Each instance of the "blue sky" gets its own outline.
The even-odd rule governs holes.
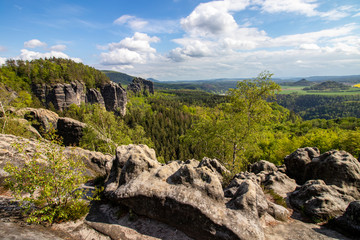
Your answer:
[[[146,78],[150,77],[161,80],[187,80],[198,79],[254,77],[264,70],[274,73],[276,77],[304,77],[316,75],[347,75],[360,74],[360,0],[224,0],[214,1],[180,0],[107,0],[103,1],[87,0],[70,1],[58,0],[0,0],[0,65],[10,58],[28,60],[53,56],[73,59],[100,69],[114,70]]]

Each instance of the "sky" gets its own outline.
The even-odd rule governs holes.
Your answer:
[[[202,79],[255,77],[262,71],[269,71],[279,78],[316,76],[353,75],[360,75],[360,0],[224,0],[212,1],[190,0],[58,0],[0,0],[0,64],[5,63],[6,59],[17,59],[30,60],[38,58],[53,57],[69,58],[102,70],[114,70],[141,77],[162,80],[197,80]]]

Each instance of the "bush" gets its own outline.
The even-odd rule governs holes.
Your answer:
[[[86,181],[84,163],[73,157],[68,158],[64,156],[63,149],[53,142],[51,142],[45,146],[39,143],[37,146],[37,151],[31,155],[25,151],[26,146],[16,146],[20,153],[25,156],[25,164],[21,168],[8,163],[4,169],[10,174],[10,178],[6,179],[6,184],[20,202],[27,217],[27,221],[37,223],[46,222],[51,223],[77,219],[84,215],[88,210],[88,204],[81,199],[84,195],[84,191],[79,189],[79,185]]]

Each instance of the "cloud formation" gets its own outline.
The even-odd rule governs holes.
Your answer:
[[[26,49],[22,49],[21,52],[21,53],[17,58],[17,59],[28,60],[30,61],[34,59],[45,58],[52,58],[50,57],[63,58],[70,59],[76,62],[81,62],[83,61],[79,58],[72,58],[70,57],[66,54],[62,52],[57,51],[53,51],[42,53],[40,52],[30,51]]]
[[[100,54],[101,59],[101,63],[105,65],[121,65],[122,68],[132,68],[134,64],[143,64],[152,59],[156,59],[156,49],[150,46],[150,43],[155,43],[161,40],[157,37],[151,37],[144,33],[136,32],[132,37],[124,39],[117,43],[112,43],[108,44],[107,48],[108,52],[104,52]]]
[[[27,48],[32,48],[45,47],[43,48],[47,47],[47,44],[45,42],[41,42],[41,41],[37,39],[34,39],[24,42],[24,47]]]

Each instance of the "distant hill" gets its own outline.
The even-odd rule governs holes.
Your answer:
[[[306,77],[307,80],[311,82],[318,82],[331,81],[347,83],[356,83],[360,82],[360,75],[347,75],[345,76],[314,76]],[[283,79],[283,81],[288,82],[294,82],[303,79],[303,77],[298,77],[300,78],[295,78]]]
[[[299,80],[295,82],[286,82],[280,83],[280,85],[287,86],[310,86],[314,84],[314,82],[311,82],[305,79],[300,79],[302,80]]]
[[[106,70],[102,70],[102,72],[106,74],[107,78],[108,76],[110,80],[114,82],[119,83],[123,85],[127,85],[131,83],[134,78],[134,76],[131,76],[127,74],[119,72]]]
[[[349,88],[349,86],[347,86],[341,83],[333,81],[327,81],[319,84],[313,85],[314,86],[304,88],[303,90],[308,90],[325,91],[344,90],[350,89]]]

